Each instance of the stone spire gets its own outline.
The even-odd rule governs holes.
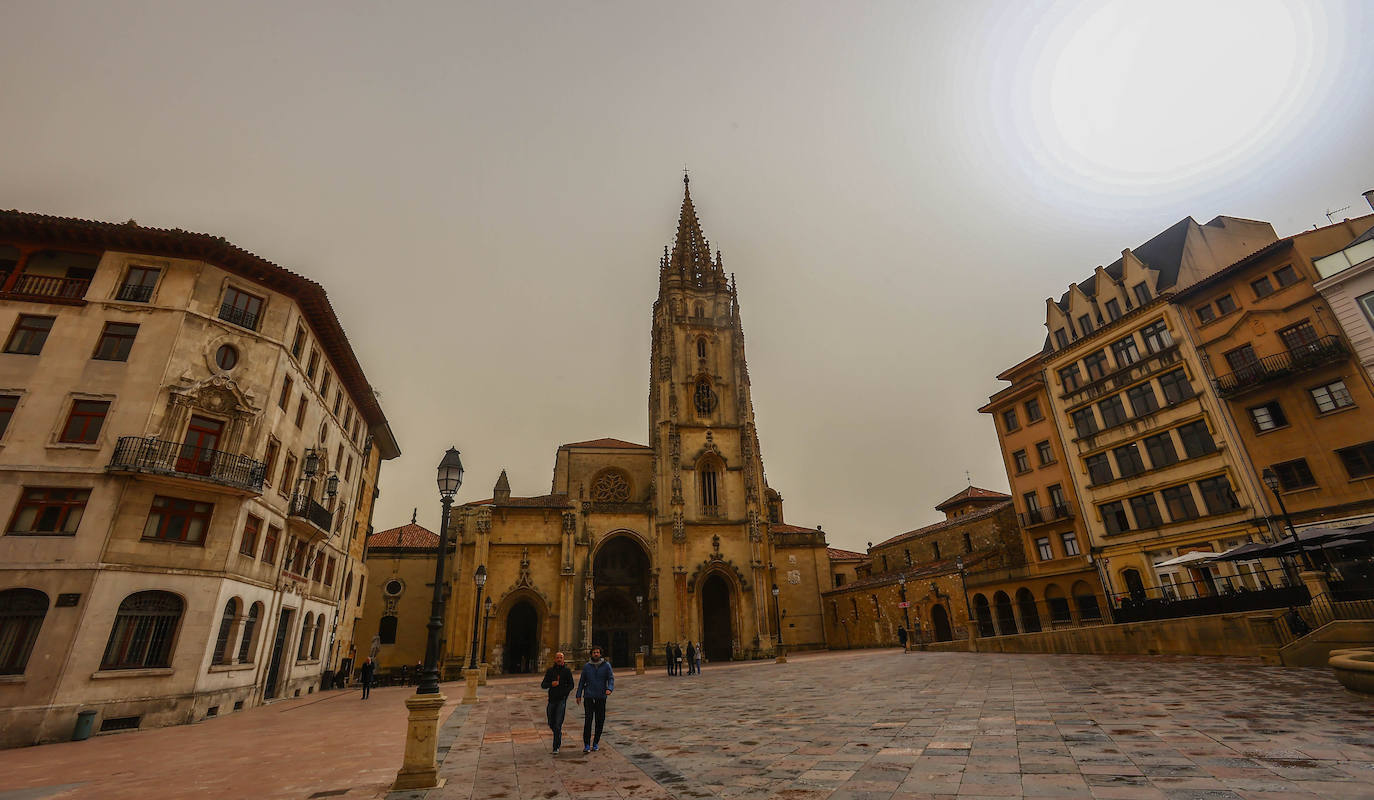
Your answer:
[[[662,263],[662,279],[679,279],[689,285],[705,288],[715,288],[723,284],[723,273],[718,256],[713,263],[711,246],[702,232],[690,193],[690,178],[684,173],[684,195],[675,242],[670,253],[665,253],[666,257]]]
[[[497,502],[509,501],[511,494],[511,490],[506,471],[503,468],[493,490],[493,500]]]

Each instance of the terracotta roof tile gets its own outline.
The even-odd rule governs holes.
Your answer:
[[[787,533],[818,533],[818,529],[778,523],[769,523],[768,528],[770,532]]]
[[[860,560],[867,558],[866,554],[835,548],[827,548],[827,554],[832,561],[837,561]]]
[[[538,508],[569,508],[573,506],[567,494],[551,494],[542,496],[530,497],[512,497],[498,502],[493,499],[467,502],[462,505],[471,507],[480,506]]]
[[[628,449],[647,450],[652,449],[647,446],[624,441],[612,438],[601,438],[585,441],[565,444],[561,445],[560,449],[567,448],[588,448],[617,449]]]
[[[928,562],[898,571],[891,571],[849,583],[822,592],[823,596],[831,595],[874,586],[896,583],[900,575],[905,575],[908,581],[929,577],[957,573],[957,559],[944,559],[940,561]],[[992,557],[992,551],[981,551],[963,556],[965,571],[968,572],[970,567],[980,563]]]
[[[379,548],[422,549],[434,550],[437,546],[439,539],[438,535],[415,523],[409,523],[402,526],[375,533],[367,538],[367,545],[368,549]]]
[[[935,506],[936,510],[942,510],[946,507],[970,500],[980,500],[984,499],[995,500],[1010,500],[1011,496],[1006,494],[973,486],[969,487]]]
[[[938,531],[943,530],[987,517],[1003,511],[1011,505],[1010,499],[1003,502],[921,528],[892,537],[877,544],[871,549],[875,549],[899,543]]]

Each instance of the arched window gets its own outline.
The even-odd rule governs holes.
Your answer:
[[[1069,601],[1064,595],[1063,590],[1055,584],[1049,584],[1045,590],[1045,597],[1052,623],[1063,623],[1072,621]]]
[[[1127,590],[1133,600],[1144,600],[1146,596],[1144,585],[1139,571],[1135,569],[1125,569],[1121,574]]]
[[[717,403],[717,397],[711,386],[710,380],[703,376],[697,380],[694,396],[694,407],[700,415],[708,415],[715,410]]]
[[[253,604],[244,622],[237,658],[238,662],[244,664],[253,663],[256,647],[255,637],[258,629],[258,624],[263,608],[262,603],[258,602]]]
[[[705,316],[705,310],[704,305],[700,303],[696,303],[694,310],[694,316],[699,318]]]
[[[717,517],[721,515],[718,466],[713,460],[707,460],[700,463],[697,470],[699,478],[702,513],[704,517]]]
[[[322,614],[316,618],[316,625],[313,644],[311,650],[311,658],[318,660],[320,657],[320,653],[324,631],[323,616]]]
[[[15,675],[23,673],[39,632],[48,607],[48,596],[41,591],[25,588],[17,588],[0,591],[0,675]]]
[[[381,644],[395,644],[396,639],[398,618],[393,615],[387,615],[380,619],[378,635]]]
[[[108,670],[170,667],[173,646],[184,604],[178,595],[161,591],[145,591],[128,595],[120,605],[102,660],[101,669]]]
[[[1100,620],[1102,616],[1097,597],[1088,583],[1084,581],[1077,581],[1072,587],[1071,592],[1080,620]]]
[[[231,634],[238,615],[238,605],[237,598],[232,598],[227,602],[222,615],[211,664],[220,665],[231,663],[232,653],[229,645]]]
[[[707,344],[706,339],[703,337],[697,339],[696,346],[698,357],[703,359],[707,357]]]
[[[298,646],[297,661],[304,661],[308,657],[309,649],[313,635],[314,623],[314,617],[313,613],[307,613],[304,620]]]

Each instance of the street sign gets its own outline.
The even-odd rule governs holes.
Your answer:
[[[909,608],[910,604],[908,601],[903,601],[898,604],[898,608]]]

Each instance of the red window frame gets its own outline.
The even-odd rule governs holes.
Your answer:
[[[213,516],[214,504],[205,502],[158,495],[153,498],[148,519],[144,526],[143,540],[173,542],[203,545]]]
[[[278,526],[268,525],[264,540],[264,545],[261,557],[262,562],[268,564],[275,564],[277,555],[277,547],[281,532],[281,530]]]
[[[25,487],[7,528],[9,534],[41,535],[75,535],[89,498],[90,489],[80,488]],[[25,511],[32,511],[31,527],[22,530],[16,527]]]
[[[331,555],[328,559],[324,579],[324,584],[327,586],[332,586],[334,578],[335,566],[335,558]]]
[[[225,320],[252,330],[257,330],[262,316],[262,309],[265,302],[263,298],[249,293],[232,286],[226,288],[221,309],[228,308],[242,315],[244,321],[252,324],[243,324],[234,320]],[[220,317],[223,318],[223,310]]]
[[[73,401],[59,441],[65,443],[91,444],[97,442],[111,404],[110,401],[82,399],[78,398]]]
[[[253,558],[256,554],[257,542],[263,520],[253,515],[247,515],[241,540],[240,553]]]

